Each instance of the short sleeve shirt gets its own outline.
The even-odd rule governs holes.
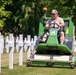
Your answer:
[[[46,24],[51,24],[52,27],[54,22],[58,24],[64,24],[64,20],[60,17],[56,17],[58,18],[55,20],[52,19],[48,20]],[[55,27],[59,27],[56,25],[55,23]]]

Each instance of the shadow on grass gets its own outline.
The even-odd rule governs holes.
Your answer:
[[[9,69],[9,67],[7,66],[3,67],[0,68],[4,69]]]
[[[16,63],[15,65],[14,63],[14,66],[18,66],[19,64],[20,63]],[[23,62],[23,65],[26,65],[26,62]]]

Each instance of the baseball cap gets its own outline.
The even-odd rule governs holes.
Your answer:
[[[51,13],[56,14],[58,14],[58,12],[55,8],[54,11],[53,9]]]

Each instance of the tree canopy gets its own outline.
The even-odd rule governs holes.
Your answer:
[[[27,34],[33,35],[32,36],[36,34],[37,34],[38,30],[38,27],[39,21],[43,14],[42,8],[45,7],[49,8],[48,9],[47,12],[47,16],[50,16],[52,9],[57,9],[59,13],[59,16],[64,17],[71,17],[75,25],[76,21],[75,22],[76,17],[76,0],[0,0],[0,31],[4,33],[7,32],[11,32],[15,34],[23,33],[26,37]]]

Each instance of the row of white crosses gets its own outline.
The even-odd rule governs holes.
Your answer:
[[[16,41],[15,42],[13,34],[9,34],[9,36],[6,36],[5,44],[6,52],[9,53],[9,69],[13,69],[13,61],[14,63],[13,59],[14,49],[16,43],[16,52],[19,52],[19,66],[23,65],[23,48],[26,52],[27,50],[27,59],[29,59],[31,55],[31,50],[35,50],[34,49],[37,38],[37,36],[34,36],[34,40],[32,37],[32,40],[30,35],[26,36],[28,37],[23,40],[23,35],[21,34],[20,33],[19,37],[16,37]],[[3,53],[4,45],[4,39],[2,35],[0,33],[0,74],[1,72],[1,54]]]
[[[29,35],[27,36],[27,39],[25,38],[25,40],[24,40],[24,49],[27,50],[27,59],[29,59],[31,55],[31,49],[33,52],[36,52],[32,50],[35,50],[35,44],[36,44],[37,36],[34,36],[34,39],[33,38],[31,39],[31,36]],[[26,41],[27,40],[27,41]]]

